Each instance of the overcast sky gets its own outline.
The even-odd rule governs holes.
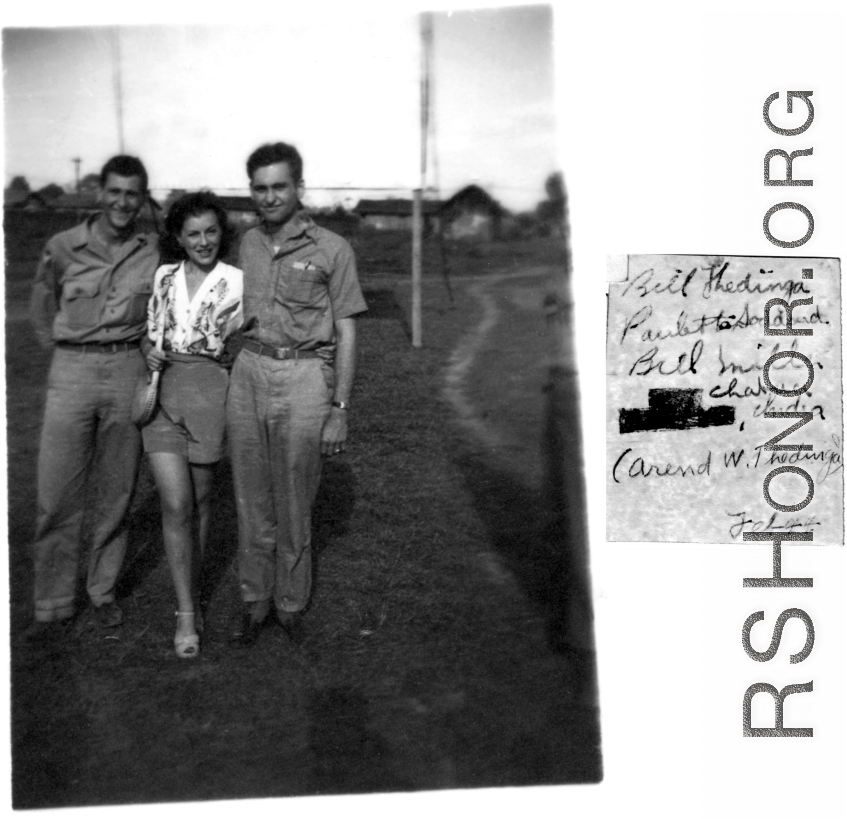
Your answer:
[[[6,185],[13,175],[25,175],[34,189],[52,181],[65,185],[74,180],[73,157],[82,158],[81,174],[96,171],[119,147],[117,88],[121,89],[125,151],[140,155],[148,167],[154,192],[175,187],[245,190],[245,158],[259,143],[281,139],[296,144],[304,155],[306,184],[312,191],[307,200],[317,205],[343,201],[351,205],[361,196],[407,196],[419,179],[419,114],[420,40],[418,16],[408,10],[369,12],[360,8],[355,13],[326,15],[300,12],[268,25],[244,27],[138,26],[71,28],[6,28],[3,39]],[[433,113],[428,185],[437,185],[445,197],[471,181],[482,185],[510,209],[531,209],[544,195],[544,179],[557,168],[553,94],[552,10],[546,5],[434,14],[432,78]],[[384,191],[318,190],[319,188],[389,188]]]

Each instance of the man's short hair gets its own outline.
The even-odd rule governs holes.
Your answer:
[[[127,155],[117,155],[108,160],[101,170],[100,177],[100,183],[101,187],[105,187],[108,176],[112,173],[124,177],[129,177],[136,176],[140,177],[142,184],[142,191],[147,193],[148,185],[148,177],[146,169],[141,160],[136,157]]]
[[[299,184],[303,179],[303,161],[301,155],[295,147],[286,143],[279,142],[271,144],[265,144],[256,149],[249,157],[246,164],[248,176],[252,182],[253,174],[260,168],[279,163],[287,163],[295,183]]]

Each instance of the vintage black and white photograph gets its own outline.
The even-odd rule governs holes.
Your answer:
[[[288,10],[271,19],[240,18],[228,26],[194,23],[4,26],[4,223],[11,761],[12,807],[36,809],[601,783],[604,775],[579,385],[574,329],[568,164],[579,159],[561,155],[555,102],[557,84],[581,81],[557,71],[554,30],[560,6],[520,5],[450,11]]]

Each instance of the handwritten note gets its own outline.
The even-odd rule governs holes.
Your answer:
[[[843,545],[843,482],[840,260],[816,258],[657,256],[629,256],[625,280],[610,283],[607,332],[607,539],[611,541],[647,541],[741,543],[743,532],[776,530],[813,531],[816,544]],[[776,299],[769,309],[769,329],[779,334],[765,335],[765,304]],[[766,444],[802,446],[806,449],[768,449]],[[812,330],[812,334],[790,335],[785,329]],[[799,426],[781,439],[777,437],[795,425]],[[776,419],[772,413],[794,413]]]

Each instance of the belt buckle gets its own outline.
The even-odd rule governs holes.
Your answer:
[[[274,348],[274,357],[275,359],[284,361],[291,357],[292,349],[285,347],[280,348]]]

